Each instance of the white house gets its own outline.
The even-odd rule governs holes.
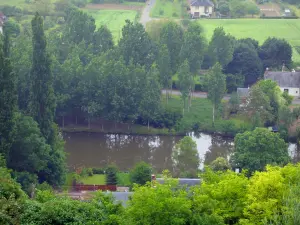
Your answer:
[[[214,4],[209,0],[191,0],[190,5],[190,13],[192,18],[199,18],[202,16],[209,17],[212,15]]]
[[[300,95],[300,72],[295,72],[294,70],[291,72],[284,72],[270,71],[266,70],[264,77],[266,79],[270,79],[276,82],[279,86],[281,90],[286,92],[290,95],[292,96],[299,97]]]

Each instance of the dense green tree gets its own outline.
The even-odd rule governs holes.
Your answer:
[[[288,105],[287,104],[277,83],[274,81],[268,79],[266,80],[262,80],[257,83],[257,84],[263,92],[268,98],[270,103],[271,109],[269,110],[272,115],[274,116],[273,120],[270,117],[269,121],[273,121],[275,122],[278,120],[278,116],[280,108],[286,105]]]
[[[106,181],[108,185],[116,185],[117,183],[117,176],[118,168],[114,165],[110,165],[106,168],[105,172],[106,176]]]
[[[223,223],[218,222],[217,224],[238,224],[239,219],[243,217],[243,210],[246,206],[247,194],[246,190],[249,182],[247,178],[244,174],[237,174],[234,172],[229,170],[223,171],[213,172],[210,168],[206,168],[204,173],[201,174],[201,178],[203,181],[200,186],[196,186],[192,188],[192,199],[194,207],[195,207],[194,212],[196,214],[202,214],[214,215],[214,219],[220,218]],[[216,223],[209,223],[214,224]]]
[[[31,81],[31,88],[29,110],[32,116],[38,123],[42,133],[48,143],[51,143],[53,138],[52,123],[53,123],[55,108],[55,98],[53,88],[53,77],[51,72],[50,59],[46,49],[47,43],[45,37],[43,26],[43,21],[39,14],[36,14],[32,21],[33,41],[33,60],[31,73],[30,77]]]
[[[95,21],[95,19],[91,16],[81,10],[77,9],[71,9],[67,17],[65,29],[63,34],[67,41],[71,43],[79,44],[83,41],[87,44],[88,44],[92,43],[94,36],[94,32],[96,28]]]
[[[245,16],[247,14],[247,10],[246,3],[245,1],[232,0],[228,3],[230,3],[230,13],[232,17],[237,17],[239,18]]]
[[[268,38],[263,44],[260,48],[259,52],[259,56],[261,59],[263,63],[264,69],[268,67],[276,68],[280,68],[281,69],[283,64],[287,65],[285,66],[290,66],[292,61],[292,50],[291,46],[286,40],[282,39],[272,38]]]
[[[155,184],[156,188],[153,188],[149,185],[142,186],[134,188],[134,194],[128,204],[126,211],[125,224],[130,224],[134,225],[143,224],[148,225],[152,224],[161,225],[181,225],[188,224],[192,215],[191,208],[191,203],[187,196],[187,191],[176,188],[178,182],[171,180],[165,179],[166,184],[162,185],[158,184]]]
[[[233,165],[248,170],[249,175],[255,171],[260,171],[264,170],[267,164],[279,165],[283,165],[287,164],[290,160],[288,153],[287,146],[283,139],[280,138],[279,134],[270,131],[264,128],[257,128],[253,131],[248,131],[244,133],[236,135],[235,140],[235,150],[232,159]]]
[[[247,14],[253,15],[251,16],[253,17],[254,15],[258,15],[260,14],[260,10],[256,3],[252,2],[247,2],[245,5]]]
[[[230,112],[233,113],[237,113],[240,107],[241,100],[239,96],[238,96],[236,92],[234,93],[232,93],[230,97],[229,102]]]
[[[230,12],[229,3],[226,1],[220,1],[218,4],[218,10],[220,13],[221,14],[225,16],[228,16]]]
[[[219,157],[217,158],[213,161],[211,162],[210,167],[211,167],[213,171],[225,171],[231,169],[231,167],[229,163],[228,164],[228,160],[222,157]]]
[[[20,218],[22,211],[22,207],[23,203],[26,198],[25,193],[21,190],[21,186],[13,179],[12,178],[9,170],[7,169],[5,161],[5,160],[0,153],[0,210],[0,224],[6,225],[15,224],[20,224]]]
[[[159,76],[159,72],[156,67],[156,65],[153,65],[147,74],[146,83],[146,84],[143,89],[143,94],[141,102],[139,108],[140,114],[143,119],[147,120],[147,125],[149,130],[149,121],[154,118],[159,113],[161,105],[161,91],[159,81],[158,82]]]
[[[209,66],[213,66],[216,62],[220,63],[222,67],[224,67],[232,60],[234,49],[234,42],[233,37],[225,33],[224,29],[221,27],[217,27],[214,31],[212,38],[209,44],[207,54],[208,54],[209,62]]]
[[[165,26],[164,25],[160,34],[160,43],[167,46],[169,52],[172,75],[175,74],[180,64],[180,52],[183,42],[183,31],[181,27],[177,23],[173,22],[168,22]]]
[[[252,85],[254,83],[261,77],[263,71],[262,64],[255,49],[246,44],[241,43],[237,46],[234,51],[232,60],[226,67],[224,72],[229,73],[238,76],[241,74],[245,77],[244,80],[244,86]]]
[[[195,74],[201,67],[204,55],[207,45],[205,37],[204,38],[202,27],[197,23],[190,23],[187,30],[184,34],[184,40],[180,53],[180,61],[182,62],[187,59],[189,64],[190,71]]]
[[[257,40],[250,38],[244,38],[237,40],[240,42],[238,43],[243,43],[249,45],[250,48],[254,47],[254,48],[257,52],[259,48],[259,44]]]
[[[46,142],[39,129],[38,125],[31,117],[25,116],[21,114],[16,114],[16,130],[15,139],[12,144],[10,153],[7,158],[7,163],[8,167],[13,169],[17,171],[28,171],[26,172],[37,174],[41,171],[47,169],[47,160],[49,160],[49,156],[51,148]]]
[[[188,105],[186,101],[189,96],[190,96],[193,89],[194,82],[192,74],[190,72],[189,65],[187,60],[185,60],[179,68],[178,71],[178,76],[179,88],[181,93],[181,97],[183,101],[183,115],[187,107],[189,111],[189,103]]]
[[[0,107],[0,153],[6,157],[10,154],[11,145],[14,139],[15,129],[15,113],[17,109],[17,100],[16,79],[16,74],[13,72],[11,64],[10,59],[5,57],[4,52],[4,48],[2,40],[0,40]],[[6,45],[6,49],[8,52],[8,39]],[[5,38],[7,39],[7,35]]]
[[[222,69],[221,65],[218,63],[212,67],[206,78],[207,81],[206,81],[208,89],[208,93],[207,97],[212,103],[213,109],[212,113],[213,123],[214,125],[215,117],[215,109],[219,106],[224,95],[226,91],[226,78],[224,74],[222,73]]]
[[[150,38],[144,28],[142,24],[139,23],[135,24],[126,19],[126,23],[122,30],[122,37],[119,42],[120,52],[124,59],[126,64],[128,65],[132,59],[132,64],[138,64],[142,66],[146,66],[147,69],[149,69],[153,63],[157,54],[157,50],[154,42]]]
[[[172,76],[171,67],[170,55],[168,49],[166,45],[161,45],[159,49],[158,58],[157,63],[160,74],[160,82],[163,88],[168,89],[169,89],[172,84],[171,83]],[[168,94],[166,90],[166,98],[168,102]]]
[[[152,169],[150,165],[144,162],[140,162],[139,164],[138,162],[130,172],[130,181],[134,184],[145,185],[146,183],[151,181],[151,179]]]
[[[186,136],[178,142],[174,148],[172,154],[173,169],[175,174],[178,176],[191,177],[197,177],[197,174],[198,168],[200,164],[200,160],[197,148],[197,144],[196,143],[191,137],[187,136]]]
[[[257,84],[252,86],[249,93],[248,102],[249,102],[246,107],[246,113],[249,112],[253,114],[255,114],[260,117],[260,121],[264,124],[267,120],[272,121],[274,118],[274,114],[273,116],[270,112],[273,110],[270,104],[270,100],[268,96],[266,95],[265,94],[261,88]]]
[[[50,194],[44,191],[39,193],[37,197],[39,201],[27,201],[25,206],[25,210],[22,215],[21,222],[23,224],[34,224],[38,225],[59,224],[115,224],[117,225],[121,223],[120,219],[123,212],[123,209],[120,203],[114,204],[112,196],[103,193],[97,192],[91,200],[87,202],[75,200],[69,198],[63,197],[48,196]],[[46,199],[44,196],[48,195]]]
[[[105,52],[108,50],[113,48],[114,44],[112,35],[109,29],[105,26],[101,26],[94,34],[93,41],[93,49],[95,54],[97,54]]]

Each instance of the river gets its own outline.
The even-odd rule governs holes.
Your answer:
[[[177,136],[158,136],[136,135],[108,134],[100,133],[64,133],[64,138],[66,142],[65,146],[67,154],[67,158],[68,168],[73,169],[81,166],[88,167],[104,167],[108,164],[115,163],[120,170],[126,171],[133,167],[138,161],[144,161],[151,164],[156,171],[161,171],[164,169],[172,169],[171,155],[173,147],[183,137]],[[199,155],[201,162],[200,168],[203,168],[204,164],[208,164],[218,157],[221,156],[227,158],[229,158],[233,151],[233,139],[215,135],[201,133],[197,135],[191,134],[192,138],[196,141]],[[299,161],[300,157],[300,153],[297,149],[295,144],[289,144],[289,152],[293,159],[293,161]]]

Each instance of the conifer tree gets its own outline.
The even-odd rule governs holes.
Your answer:
[[[8,39],[8,33],[4,33],[5,46],[3,46],[3,39],[1,36],[0,45],[0,151],[6,158],[9,153],[13,140],[15,128],[15,112],[17,108],[17,102],[16,81],[16,77],[15,73],[13,73],[10,60],[5,57],[4,50],[8,51],[9,42],[8,44],[9,37]]]
[[[50,145],[53,140],[53,132],[52,125],[54,119],[55,105],[55,98],[53,88],[53,79],[51,71],[50,66],[51,65],[49,56],[46,51],[47,44],[44,32],[43,23],[42,18],[37,12],[31,23],[32,24],[33,44],[33,53],[31,74],[30,78],[31,82],[31,86],[29,107],[29,111],[31,115],[38,123],[42,134]]]

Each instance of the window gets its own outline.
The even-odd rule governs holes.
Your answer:
[[[195,9],[198,10],[199,10],[199,6],[195,6]]]
[[[209,9],[206,5],[205,7],[205,11],[204,11],[207,15],[209,13]]]

